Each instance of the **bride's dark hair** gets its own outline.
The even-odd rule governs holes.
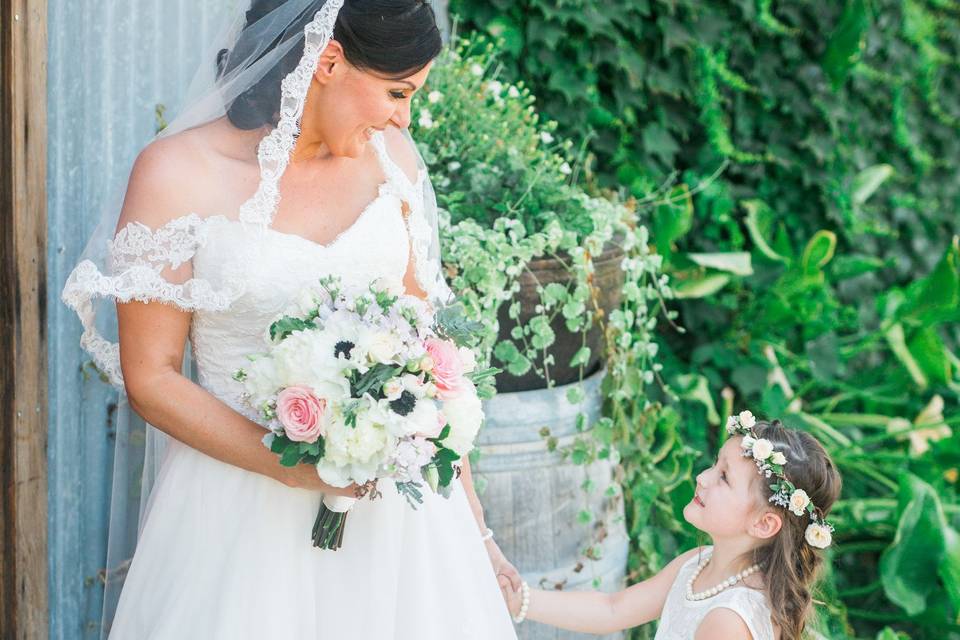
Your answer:
[[[420,71],[439,54],[443,45],[433,9],[426,0],[346,0],[338,15],[332,37],[343,47],[346,60],[355,67],[388,78],[403,78]],[[302,43],[285,54],[260,80],[234,99],[227,109],[227,115],[232,124],[241,129],[255,129],[267,124],[277,124],[281,94],[281,80],[298,65],[303,53]],[[252,6],[246,13],[245,28],[251,26],[284,4],[288,0],[253,0]],[[302,30],[324,4],[324,0],[316,0],[292,28]],[[232,70],[229,50],[225,49],[219,52],[217,63],[220,76],[227,74]],[[280,42],[280,37],[262,50],[258,59],[272,51]]]

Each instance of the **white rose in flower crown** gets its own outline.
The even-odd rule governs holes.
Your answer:
[[[771,458],[771,463],[782,466],[786,464],[787,461],[785,455],[781,452],[774,452]]]
[[[743,436],[743,439],[740,445],[742,449],[747,450],[751,449],[755,445],[756,439],[750,436]]]
[[[483,422],[484,416],[481,402],[476,393],[474,385],[466,380],[457,394],[445,397],[442,407],[442,411],[450,427],[450,433],[443,442],[444,446],[456,452],[462,456],[468,454],[473,448],[476,436]]]
[[[789,508],[791,512],[798,516],[804,515],[808,506],[810,503],[810,499],[807,493],[801,489],[797,489],[790,495]]]
[[[805,534],[806,541],[812,546],[819,549],[824,549],[830,546],[832,542],[832,533],[827,526],[816,523],[811,523],[807,528]]]
[[[756,422],[755,416],[749,411],[744,411],[739,414],[739,422],[744,428],[751,429],[755,426]]]
[[[752,454],[754,458],[759,461],[766,461],[773,453],[774,446],[769,440],[761,438],[755,441],[752,447]]]

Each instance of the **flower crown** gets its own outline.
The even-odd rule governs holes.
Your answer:
[[[774,450],[774,445],[768,439],[758,438],[754,430],[757,420],[750,411],[743,411],[738,416],[729,416],[726,426],[727,433],[731,435],[743,435],[742,456],[753,458],[761,474],[767,478],[776,478],[775,482],[769,486],[773,493],[769,501],[785,508],[797,516],[808,515],[811,521],[806,530],[805,537],[807,543],[816,548],[823,549],[831,545],[834,527],[823,518],[819,509],[813,504],[808,495],[803,489],[799,489],[786,478],[784,467],[788,461],[782,452]]]

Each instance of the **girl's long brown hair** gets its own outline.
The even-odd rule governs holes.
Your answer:
[[[818,579],[822,568],[824,552],[809,545],[805,539],[806,528],[811,522],[807,515],[799,516],[768,501],[772,493],[768,479],[761,476],[757,479],[766,504],[782,511],[783,524],[780,532],[767,543],[752,552],[752,562],[759,564],[765,575],[767,594],[773,621],[781,630],[781,640],[800,640],[812,610],[812,588]],[[754,429],[757,437],[769,440],[776,451],[783,452],[787,460],[784,471],[788,479],[799,489],[803,489],[824,518],[840,494],[842,479],[824,447],[808,433],[786,428],[777,420],[772,422],[758,421]]]

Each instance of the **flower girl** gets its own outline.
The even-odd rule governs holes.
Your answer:
[[[713,545],[693,549],[672,560],[658,575],[617,593],[540,591],[525,584],[516,592],[504,580],[500,583],[517,623],[528,619],[580,632],[606,634],[660,619],[655,640],[799,640],[811,609],[811,588],[822,562],[822,550],[830,545],[833,529],[824,518],[840,493],[841,478],[823,447],[810,434],[785,428],[779,421],[758,421],[748,410],[728,419],[727,432],[731,436],[720,450],[715,464],[697,476],[695,496],[684,509],[685,520],[711,537]]]

